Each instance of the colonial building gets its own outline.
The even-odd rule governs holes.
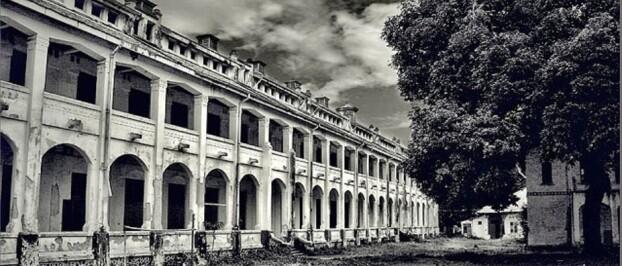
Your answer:
[[[527,157],[525,170],[527,189],[528,215],[528,246],[579,246],[583,244],[583,220],[590,218],[583,216],[586,186],[583,181],[584,177],[579,165],[568,165],[558,161],[549,162],[540,160],[534,153]],[[612,191],[603,198],[600,208],[600,216],[601,222],[600,228],[601,240],[605,245],[620,244],[620,205],[619,172],[611,174]]]
[[[357,107],[348,105],[332,110],[326,97],[315,98],[296,81],[281,83],[264,72],[265,63],[219,52],[217,38],[209,33],[190,39],[160,24],[162,13],[146,0],[119,2],[111,0],[1,0],[0,93],[1,170],[0,175],[0,264],[64,261],[82,262],[105,257],[114,262],[124,257],[150,261],[206,246],[195,234],[209,235],[211,249],[230,250],[262,247],[265,231],[280,239],[298,239],[313,243],[347,243],[395,238],[401,232],[424,236],[438,233],[437,205],[418,190],[416,184],[404,174],[400,163],[405,160],[404,145],[357,121]]]
[[[473,219],[462,221],[460,225],[461,234],[466,237],[473,237],[483,239],[519,239],[524,237],[523,220],[521,215],[522,209],[514,205],[500,211],[493,210],[490,206],[485,207],[478,211]]]

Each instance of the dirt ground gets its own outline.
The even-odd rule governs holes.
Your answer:
[[[618,252],[612,252],[605,256],[590,258],[568,251],[542,252],[536,252],[526,249],[524,244],[508,240],[480,240],[460,238],[439,238],[420,242],[411,242],[376,244],[358,247],[349,247],[341,254],[336,255],[296,257],[285,253],[275,253],[257,254],[236,260],[224,262],[219,264],[256,265],[619,265],[619,256]]]

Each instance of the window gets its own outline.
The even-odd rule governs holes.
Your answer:
[[[144,184],[144,180],[137,180],[125,178],[125,196],[124,225],[135,227],[141,227],[143,222],[143,206]]]
[[[273,150],[280,152],[283,152],[283,127],[277,123],[271,120],[270,119],[269,126],[269,140]]]
[[[74,5],[75,7],[79,9],[84,10],[84,8],[85,0],[75,0]]]
[[[175,43],[174,41],[169,39],[168,44],[168,49],[170,50],[174,50]]]
[[[259,146],[259,138],[258,133],[259,127],[258,118],[254,115],[247,111],[243,111],[241,118],[241,125],[240,138],[241,142],[255,146]]]
[[[542,184],[545,185],[551,185],[553,184],[552,179],[552,166],[550,162],[546,161],[541,164],[542,172]]]
[[[207,134],[213,135],[225,138],[229,138],[229,107],[216,100],[209,100],[208,105],[208,121]]]
[[[148,22],[146,27],[146,31],[145,36],[147,40],[151,40],[153,33],[153,31],[155,24],[151,22]]]
[[[62,231],[82,231],[82,228],[85,222],[85,216],[86,174],[82,173],[72,173],[71,178],[71,184],[70,199],[63,199],[62,206],[63,209],[62,214]]]
[[[313,137],[314,155],[314,162],[322,163],[322,142],[319,138],[315,137]]]
[[[364,154],[359,154],[358,157],[358,173],[360,174],[364,174],[364,170],[365,156]]]
[[[96,17],[100,18],[103,10],[103,7],[100,5],[93,3],[92,2],[91,14]]]
[[[345,149],[344,152],[344,168],[349,171],[352,171],[352,151],[347,149]]]
[[[375,169],[376,159],[371,157],[369,158],[368,175],[371,176],[375,176]]]
[[[206,187],[205,196],[205,222],[212,224],[217,224],[219,220],[218,213],[218,208],[224,204],[219,204],[219,188],[214,188]]]
[[[144,117],[149,118],[150,108],[150,94],[136,89],[131,88],[129,92],[128,103],[128,113]]]
[[[117,19],[118,17],[118,13],[117,13],[113,11],[109,10],[108,15],[107,21],[112,24],[116,24]]]
[[[80,72],[78,76],[77,86],[77,90],[76,99],[86,102],[93,103],[94,105],[96,98],[96,76],[91,75],[83,72]]]
[[[196,58],[196,52],[192,51],[190,53],[190,58],[193,60],[197,59]]]
[[[305,158],[304,143],[304,135],[300,130],[294,129],[293,130],[292,138],[293,142],[293,148],[297,157],[300,158]]]
[[[379,164],[379,178],[384,179],[385,175],[384,177],[384,167],[385,163],[382,161],[380,161]]]
[[[27,54],[23,52],[13,48],[12,52],[10,64],[11,64],[10,69],[9,82],[19,85],[24,86],[25,82],[26,64]]]
[[[329,162],[330,166],[335,167],[339,167],[339,163],[338,156],[339,147],[331,142],[330,145],[330,158]]]
[[[188,118],[188,106],[184,104],[177,102],[172,102],[171,104],[170,123],[174,125],[182,127],[187,128],[189,127]]]

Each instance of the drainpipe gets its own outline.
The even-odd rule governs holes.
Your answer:
[[[314,208],[313,195],[313,162],[315,158],[309,158],[308,163],[309,173],[308,178],[309,176],[309,195],[310,199],[309,206],[311,210],[310,215],[311,216],[312,212]],[[313,140],[313,135],[316,130],[320,128],[320,124],[319,121],[315,127],[311,129],[309,136],[311,139],[311,144],[310,151],[312,151],[312,155],[314,153]],[[310,237],[310,239],[313,243],[313,225],[312,227],[314,217],[310,217],[309,218],[309,231],[311,232]],[[312,114],[312,115],[315,114],[315,110]],[[316,111],[318,110],[317,108]]]
[[[104,125],[105,129],[104,134],[103,161],[101,167],[103,174],[103,178],[107,185],[107,198],[112,196],[111,186],[109,178],[109,148],[111,139],[110,128],[114,85],[115,57],[116,53],[120,50],[121,46],[117,45],[114,49],[109,55],[108,84],[108,89],[106,95],[107,103],[106,101],[105,116],[105,121]],[[108,217],[102,217],[106,221],[106,225],[109,225]],[[109,203],[107,203],[106,206],[107,208]]]
[[[241,113],[242,109],[241,106],[251,98],[250,93],[242,100],[241,100],[237,107],[237,111],[236,116],[237,114],[236,129],[236,138],[235,145],[236,155],[234,165],[235,163],[235,173],[234,194],[235,206],[236,208],[233,214],[234,230],[239,230],[238,220],[239,214],[239,183],[240,165],[239,160],[240,162],[240,143],[241,117]]]

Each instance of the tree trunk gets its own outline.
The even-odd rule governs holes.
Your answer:
[[[601,222],[600,211],[601,207],[601,203],[605,193],[609,192],[610,188],[610,181],[605,168],[605,164],[599,160],[585,160],[581,165],[584,171],[585,184],[587,184],[587,188],[585,196],[585,203],[583,207],[583,226],[584,252],[589,255],[598,255],[603,251],[603,247],[601,237],[601,230],[600,226]]]

